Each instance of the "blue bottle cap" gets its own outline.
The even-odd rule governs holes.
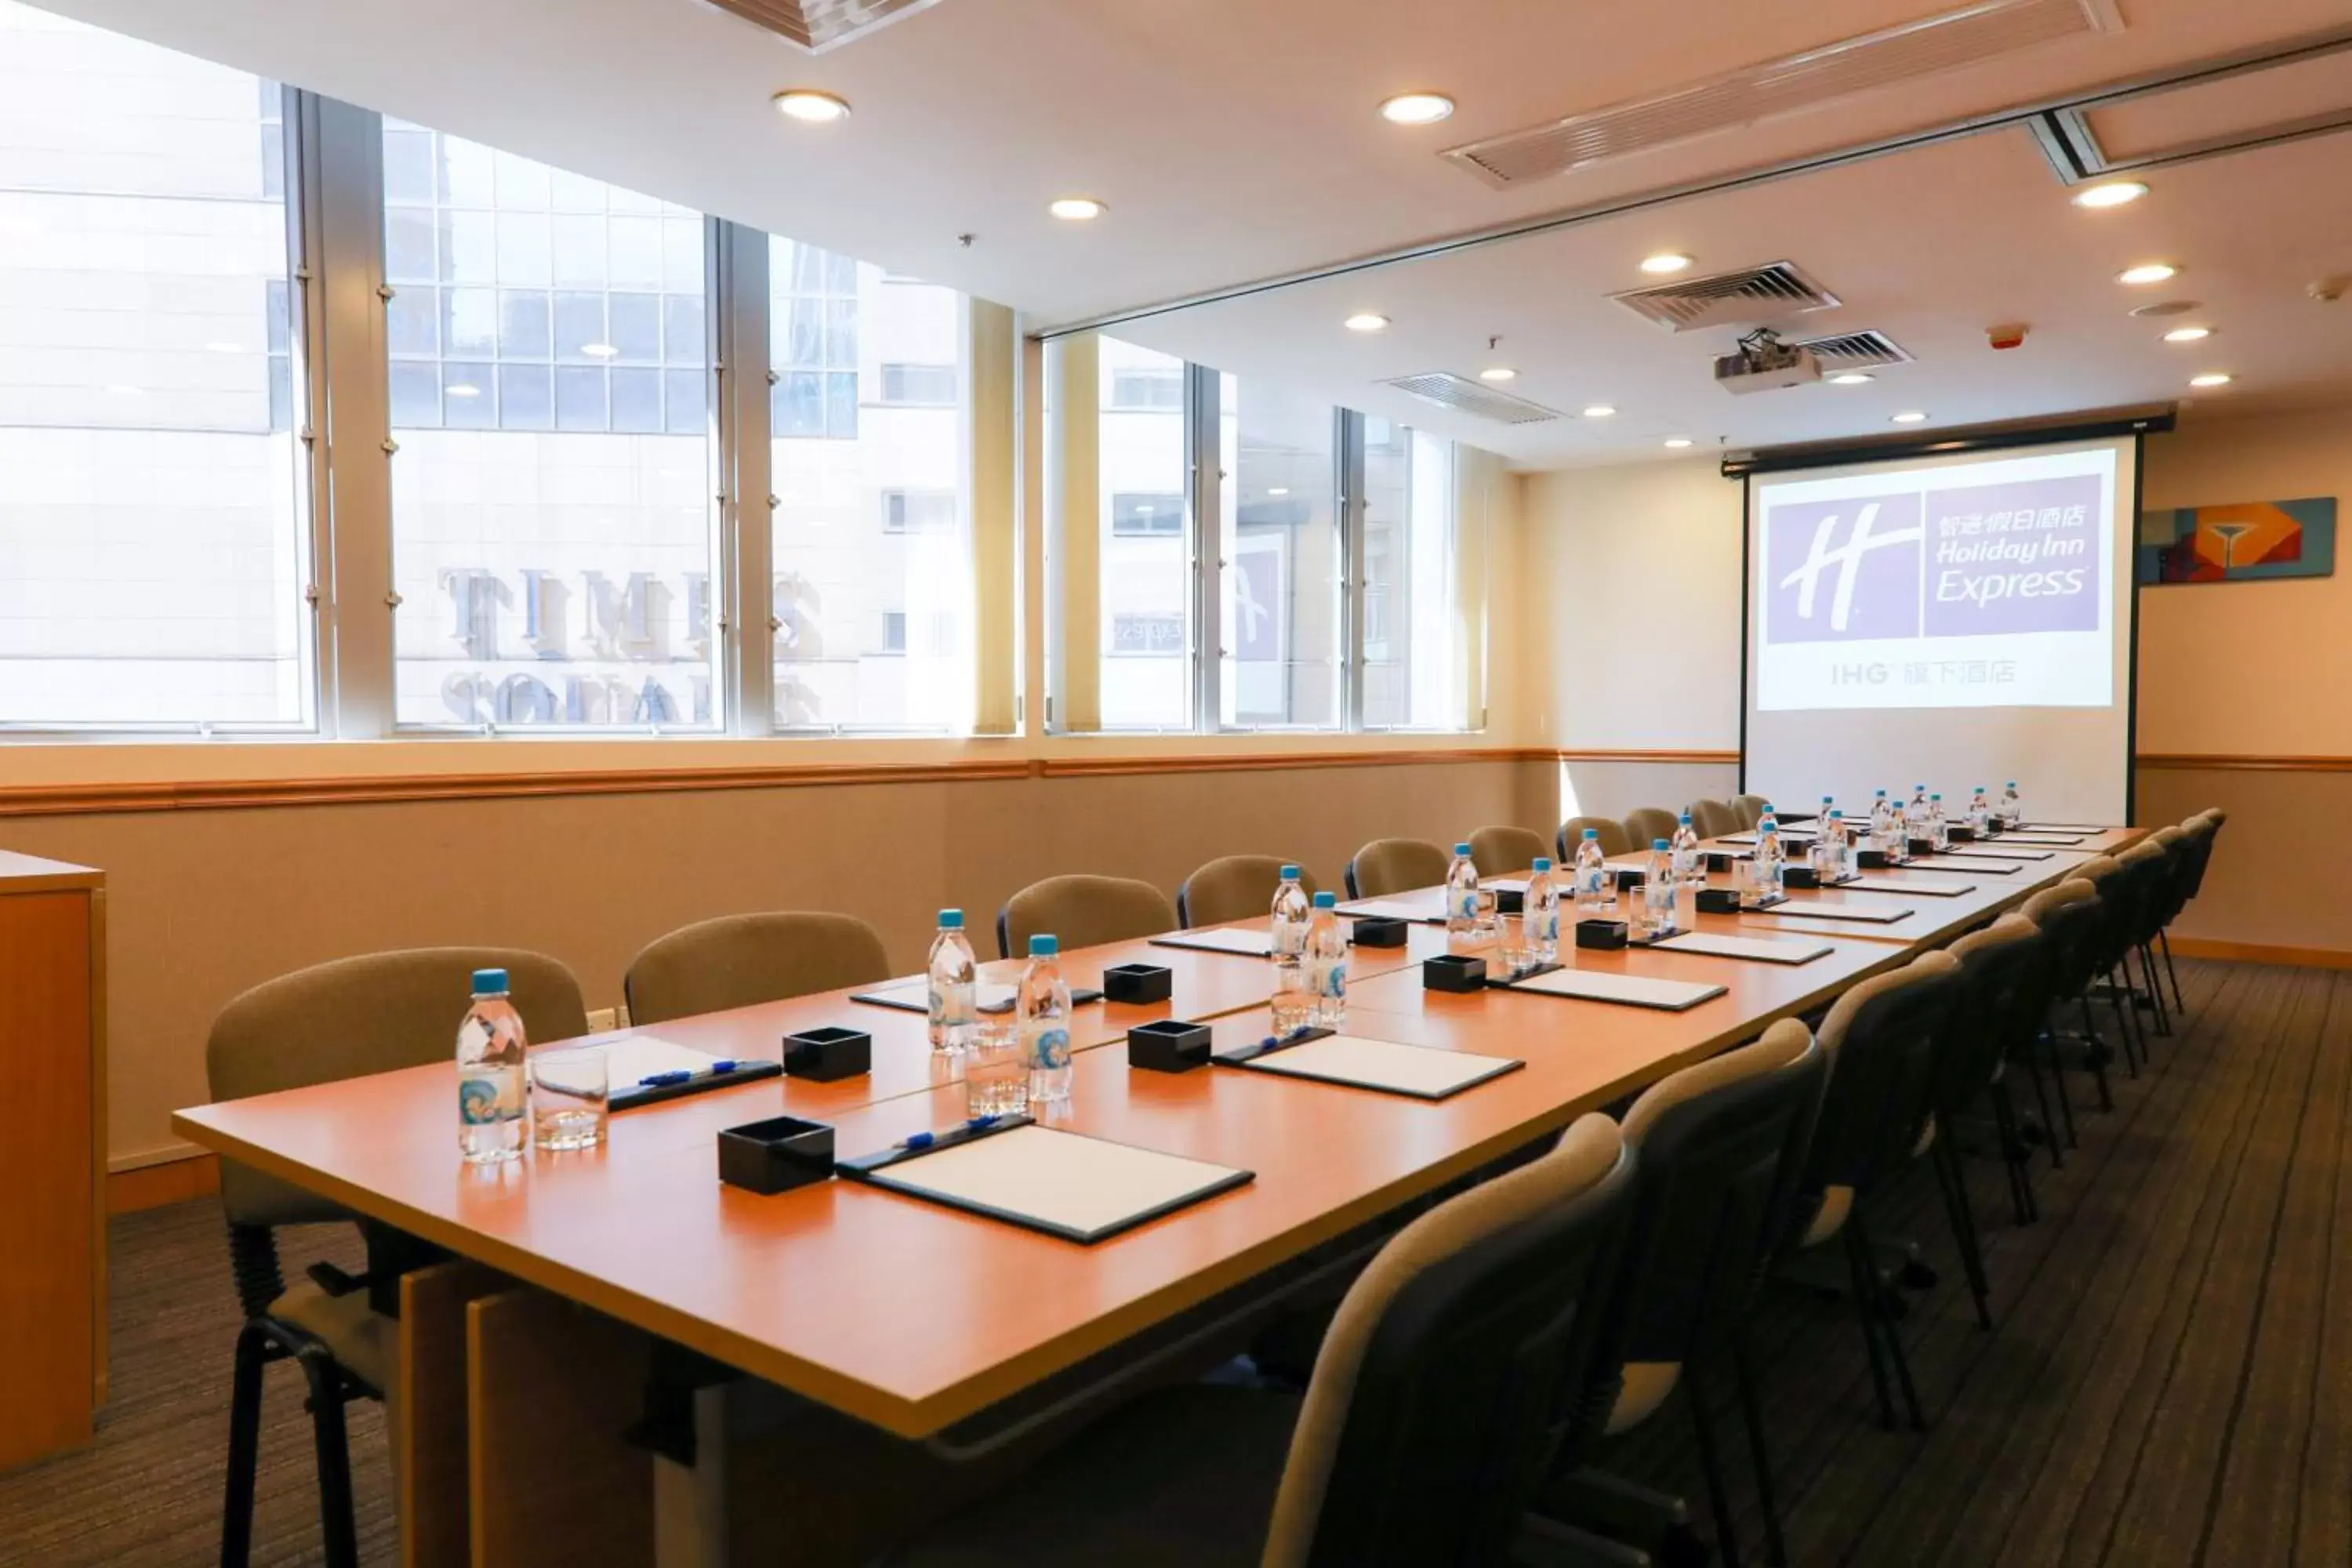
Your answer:
[[[1843,816],[1842,809],[1832,807],[1827,814],[1830,819],[1836,820],[1842,820]]]
[[[1885,788],[1880,788],[1874,792],[1876,798],[1885,798],[1888,793]]]
[[[1828,806],[1832,805],[1834,797],[1825,794],[1822,798],[1822,803],[1824,806]]]
[[[1033,958],[1058,955],[1058,938],[1055,934],[1033,934],[1029,940],[1029,956]]]
[[[1581,836],[1584,840],[1597,840],[1597,828],[1589,826],[1582,830]]]
[[[1532,860],[1532,870],[1538,872],[1549,872],[1552,868],[1552,862],[1549,858],[1538,857]]]
[[[1932,793],[1929,797],[1932,801],[1940,801],[1941,795],[1939,792]]]
[[[939,913],[938,920],[940,930],[961,930],[964,924],[963,911],[960,909],[942,909]]]
[[[1663,837],[1654,838],[1652,846],[1654,851],[1664,851],[1670,848],[1668,840]]]
[[[1454,845],[1454,853],[1456,857],[1466,858],[1471,854],[1470,846],[1466,842]]]
[[[1317,892],[1313,897],[1313,908],[1319,910],[1330,910],[1336,908],[1336,893],[1328,890]]]
[[[475,996],[501,995],[509,991],[509,973],[501,967],[475,970],[472,974],[472,992]]]
[[[1681,826],[1689,826],[1692,821],[1691,812],[1685,810],[1680,815],[1679,821]]]
[[[1300,874],[1300,868],[1294,864],[1285,864],[1280,868],[1279,878],[1285,881],[1297,881]]]

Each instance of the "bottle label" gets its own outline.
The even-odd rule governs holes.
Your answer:
[[[1587,899],[1598,900],[1603,898],[1607,879],[1605,868],[1601,866],[1591,866],[1581,870],[1579,875],[1580,890]]]
[[[512,1090],[512,1079],[519,1076],[511,1071],[467,1076],[460,1079],[458,1092],[461,1122],[467,1125],[488,1125],[513,1119],[520,1111]]]
[[[1328,1001],[1337,1002],[1344,999],[1347,970],[1344,961],[1329,963],[1323,968],[1319,975],[1319,994]]]
[[[1525,918],[1528,933],[1532,940],[1539,943],[1557,943],[1559,932],[1559,917],[1556,905],[1529,912]]]
[[[1456,918],[1474,922],[1477,920],[1479,906],[1479,889],[1474,885],[1460,891],[1454,896],[1454,912]]]
[[[973,1020],[973,987],[967,985],[933,985],[929,993],[929,1018],[933,1024],[950,1028],[969,1026]]]
[[[1045,1026],[1034,1029],[1030,1037],[1029,1064],[1034,1069],[1051,1070],[1069,1067],[1071,1060],[1070,1037],[1066,1027]]]

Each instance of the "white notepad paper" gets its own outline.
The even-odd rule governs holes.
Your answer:
[[[1845,890],[1852,893],[1906,894],[1940,898],[1958,897],[1976,890],[1973,883],[1935,881],[1914,876],[1874,876],[1865,874],[1857,881],[1842,884]]]
[[[977,1210],[1081,1240],[1092,1240],[1251,1177],[1249,1172],[1034,1124],[987,1136],[873,1172],[872,1184]]]
[[[1779,917],[1783,916],[1866,923],[1891,923],[1915,913],[1911,909],[1855,905],[1790,895],[1776,905],[1765,910],[1742,912],[1749,916]]]
[[[2010,833],[1991,841],[1996,847],[2004,847],[2011,845],[2021,845],[2061,848],[2073,848],[2084,841],[2084,836]]]
[[[1433,889],[1421,895],[1409,895],[1393,898],[1359,900],[1337,905],[1337,911],[1345,916],[1387,918],[1416,922],[1442,921],[1444,917],[1444,890]]]
[[[851,1000],[929,1014],[929,983],[927,977],[916,977],[878,985],[853,994]],[[974,986],[975,1008],[982,1013],[1000,1013],[1009,1011],[1014,1004],[1015,987],[1009,984],[977,980]]]
[[[1728,937],[1708,932],[1687,932],[1654,944],[1657,950],[1787,964],[1801,964],[1831,953],[1833,950],[1824,943],[1788,939]]]
[[[2011,832],[2089,835],[2107,831],[2105,827],[2093,825],[2057,824],[2052,823],[2030,823],[2021,825]]]
[[[1657,979],[1604,971],[1563,969],[1517,981],[1509,989],[1538,992],[1573,998],[1680,1011],[1725,994],[1723,985]]]
[[[1979,858],[1972,858],[1964,865],[1913,863],[1904,867],[1904,875],[1929,876],[2009,875],[2023,869],[2022,864],[2013,860],[2006,862]],[[1938,852],[1937,859],[1940,861],[1954,852]]]
[[[2010,861],[2044,861],[2054,858],[2054,851],[2021,847],[2010,847],[2004,839],[1997,847],[1960,847],[1945,851],[1945,855],[1972,859],[2006,859]]]
[[[1251,1058],[1242,1065],[1259,1070],[1429,1099],[1440,1099],[1524,1065],[1516,1059],[1397,1043],[1339,1034]]]
[[[1174,932],[1150,939],[1151,945],[1268,958],[1272,952],[1271,935],[1266,931],[1244,929],[1204,929]]]

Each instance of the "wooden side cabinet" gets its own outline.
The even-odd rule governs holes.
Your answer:
[[[8,1359],[8,1396],[0,1400],[0,1471],[88,1441],[106,1387],[104,877],[91,868],[0,851],[0,1079],[7,1102],[6,1131],[0,1134],[0,1192],[7,1205],[6,1266],[0,1268],[0,1344]]]

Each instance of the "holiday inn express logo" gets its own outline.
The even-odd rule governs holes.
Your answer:
[[[1818,592],[1823,574],[1835,574],[1828,608],[1829,631],[1844,635],[1851,620],[1858,569],[1871,552],[1916,542],[1923,536],[1917,525],[1888,532],[1874,531],[1883,501],[1872,500],[1861,504],[1853,513],[1853,521],[1844,543],[1832,545],[1841,520],[1836,512],[1826,513],[1817,521],[1804,561],[1781,580],[1780,587],[1796,587],[1795,613],[1800,620],[1812,621],[1820,605]]]

